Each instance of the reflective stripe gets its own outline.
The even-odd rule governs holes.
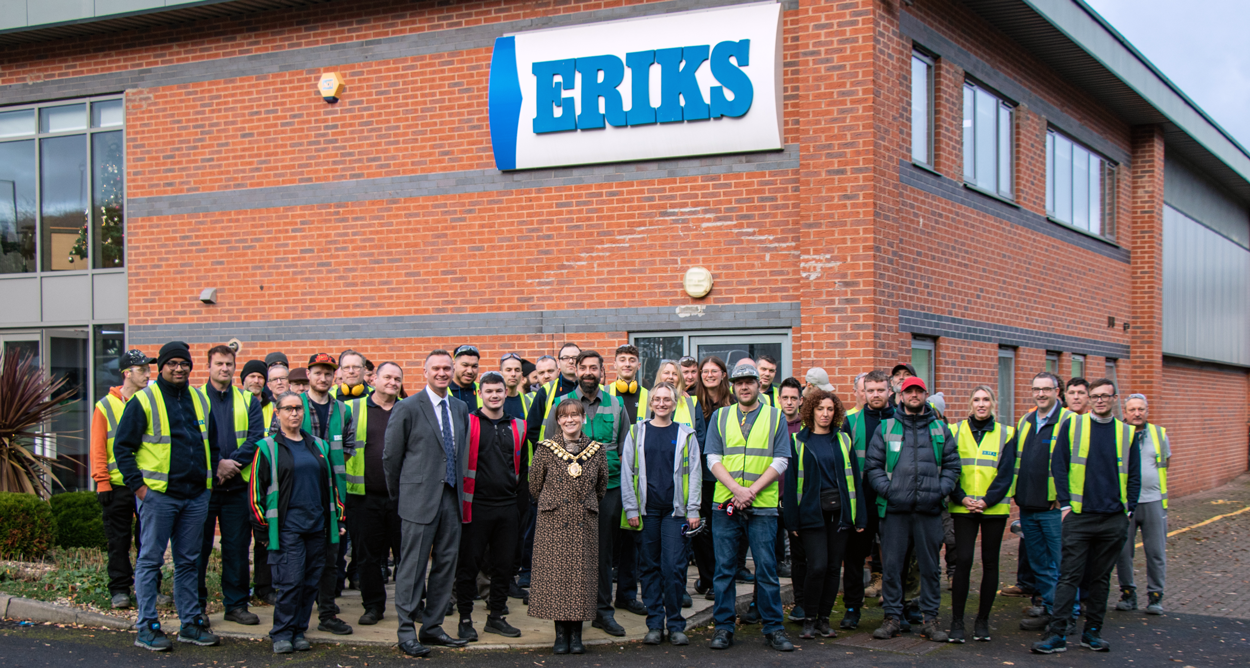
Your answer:
[[[141,475],[146,479],[158,480],[159,481],[168,482],[168,473],[164,472],[148,470],[140,470]]]
[[[111,472],[119,470],[119,468],[115,461],[111,461],[108,463],[107,470]]]
[[[266,519],[276,519],[278,516],[278,512],[277,508],[271,508],[266,510],[265,515]]]
[[[346,478],[348,484],[353,484],[364,485],[364,476],[359,476],[347,475]]]

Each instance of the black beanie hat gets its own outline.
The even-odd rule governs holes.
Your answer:
[[[180,341],[172,341],[167,343],[160,349],[158,357],[158,370],[162,368],[169,361],[175,359],[180,359],[191,363],[192,361],[188,344]]]
[[[241,381],[245,380],[251,373],[258,373],[267,379],[268,368],[264,362],[259,360],[250,360],[243,367],[239,377]]]
[[[522,373],[524,377],[528,377],[536,368],[535,364],[527,360],[522,359]]]

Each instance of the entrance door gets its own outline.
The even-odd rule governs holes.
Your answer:
[[[68,398],[62,413],[53,418],[51,426],[58,460],[62,466],[53,468],[60,485],[54,485],[53,492],[91,490],[89,463],[89,430],[93,407],[90,401],[89,348],[89,329],[45,329],[48,372],[54,381],[65,378],[64,388],[73,388],[74,392]]]

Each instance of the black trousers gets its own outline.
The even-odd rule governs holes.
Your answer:
[[[225,491],[214,489],[211,494],[204,526],[200,556],[197,562],[198,592],[201,610],[205,609],[208,591],[206,584],[207,565],[212,551],[216,526],[220,528],[221,587],[224,610],[229,611],[246,607],[249,601],[248,580],[248,547],[251,537],[250,508],[246,489]]]
[[[335,617],[339,614],[340,610],[336,603],[338,562],[340,557],[340,546],[345,547],[345,543],[331,543],[328,528],[325,534],[324,556],[325,564],[321,571],[316,599],[319,620],[324,621]]]
[[[845,606],[849,609],[862,609],[865,597],[864,564],[873,552],[880,526],[880,522],[875,504],[867,507],[866,527],[863,532],[853,532],[848,536],[843,565],[843,593]]]
[[[955,540],[956,566],[952,590],[952,617],[957,620],[963,618],[970,587],[970,577],[973,565],[978,531],[981,536],[981,552],[983,571],[977,618],[988,619],[994,602],[999,582],[999,556],[1008,515],[995,515],[952,513]]]
[[[472,512],[472,523],[462,525],[460,548],[455,577],[455,597],[458,610],[462,619],[470,617],[477,592],[476,578],[479,571],[485,571],[490,577],[488,608],[492,617],[501,617],[506,604],[520,525],[519,511],[515,503],[500,507],[474,506]]]
[[[1095,578],[1088,588],[1089,596],[1085,614],[1085,630],[1102,629],[1106,611],[1111,575],[1127,537],[1128,517],[1124,514],[1100,514],[1071,512],[1063,519],[1061,571],[1055,593],[1050,633],[1064,637],[1069,622],[1073,617],[1073,607],[1087,567]]]
[[[793,588],[795,607],[805,607],[803,587],[798,584],[805,581],[807,570],[807,561],[806,554],[802,540],[790,534],[791,578]]]
[[[108,555],[107,567],[109,578],[109,591],[111,595],[121,593],[129,594],[134,583],[133,563],[130,558],[130,551],[132,539],[132,525],[137,515],[133,493],[127,486],[114,486],[111,491],[101,492],[96,495],[101,504],[104,529],[107,541]],[[133,536],[137,548],[139,535],[136,531]]]
[[[904,604],[904,579],[910,558],[909,543],[913,546],[918,565],[920,584],[919,608],[925,617],[936,617],[941,600],[941,576],[940,551],[943,543],[944,531],[940,514],[928,515],[916,513],[888,513],[881,521],[883,560],[883,608],[887,616],[902,617]]]
[[[715,483],[704,480],[701,489],[702,493],[700,514],[706,526],[704,530],[695,535],[691,543],[691,548],[694,556],[699,579],[705,587],[711,588],[715,571],[715,560],[712,536],[712,528],[711,521]]]
[[[638,586],[635,549],[636,532],[621,530],[620,523],[622,508],[620,488],[608,489],[599,503],[598,532],[598,616],[614,617],[613,601],[624,601],[636,599]],[[613,586],[612,569],[615,556],[617,563],[617,597],[613,598]],[[618,553],[618,545],[627,548]]]
[[[272,571],[268,564],[268,539],[267,530],[253,526],[253,559],[252,563],[253,577],[253,595],[260,599],[274,591],[272,576]]]
[[[848,531],[840,531],[837,525],[840,516],[825,512],[823,526],[815,529],[800,529],[798,533],[807,561],[803,580],[794,580],[795,584],[802,583],[804,609],[808,619],[828,619],[837,597],[839,582],[839,573],[849,536]],[[799,586],[794,587],[798,592]]]
[[[346,503],[347,523],[356,557],[359,561],[355,572],[365,611],[385,612],[386,603],[385,581],[383,575],[388,552],[393,548],[398,554],[401,537],[401,523],[397,509],[398,502],[384,495],[372,494],[348,494]]]

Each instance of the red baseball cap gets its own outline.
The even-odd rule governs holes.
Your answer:
[[[904,380],[899,391],[904,392],[913,387],[918,387],[927,393],[928,391],[923,380],[917,376],[913,376]]]

